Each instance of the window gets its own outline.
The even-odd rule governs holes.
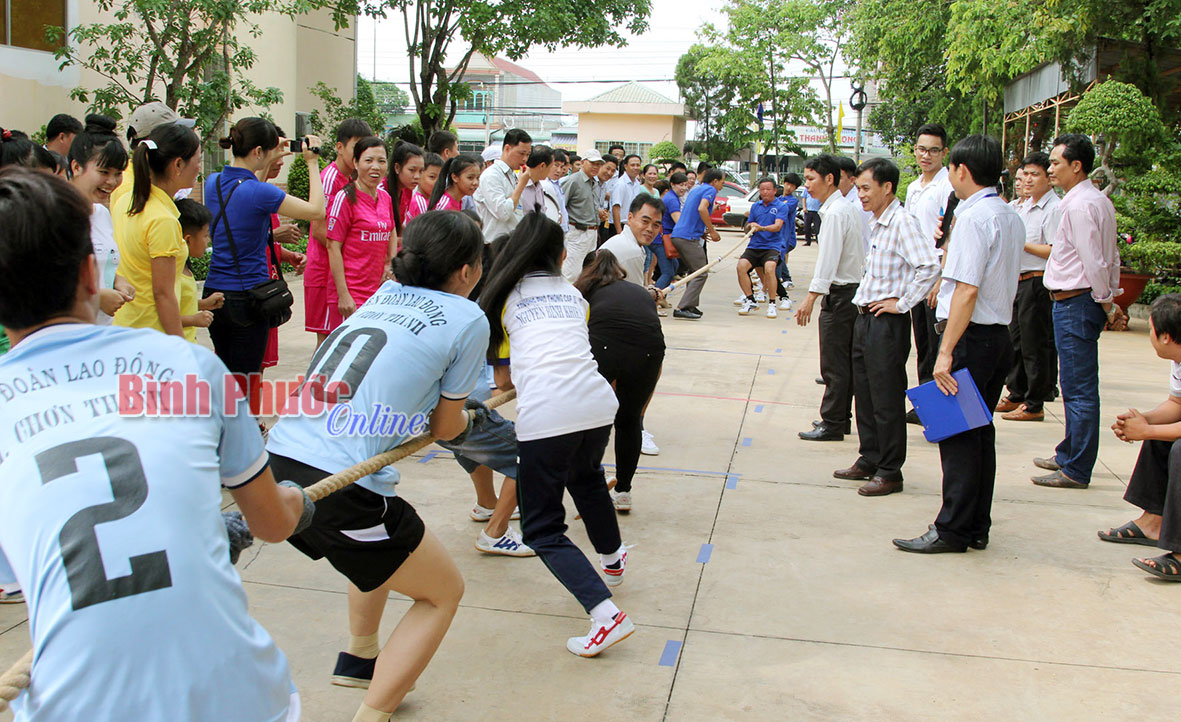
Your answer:
[[[458,144],[459,151],[463,153],[471,153],[480,154],[486,146],[483,142],[477,141],[465,141],[461,140]]]
[[[470,97],[464,100],[462,109],[471,112],[480,112],[492,108],[492,101],[491,92],[487,91],[473,91]]]
[[[616,140],[609,140],[607,141],[596,141],[595,148],[604,155],[608,154],[609,148],[615,145],[620,145],[624,147],[626,154],[630,155],[632,154],[639,155],[645,163],[649,158],[649,152],[654,143],[636,142],[628,142]]]
[[[0,0],[0,44],[48,52],[52,52],[56,47],[46,39],[45,26],[66,27],[66,0]]]

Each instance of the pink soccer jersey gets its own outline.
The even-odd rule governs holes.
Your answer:
[[[427,211],[429,199],[416,187],[413,191],[411,198],[403,219],[403,228],[412,219],[418,215]]]
[[[325,247],[313,239],[309,239],[304,279],[304,287],[322,287],[332,285],[328,267],[328,261]],[[335,161],[324,168],[320,175],[326,198],[330,201],[348,184],[350,179],[336,167]]]
[[[454,198],[448,193],[444,193],[435,207],[434,210],[445,210],[462,211],[462,201]]]
[[[350,294],[359,308],[381,285],[388,258],[390,237],[394,229],[391,197],[384,191],[378,189],[376,200],[358,188],[355,202],[350,203],[344,190],[333,196],[328,215],[328,240],[342,243],[342,254],[346,283]],[[328,283],[328,301],[333,307],[338,300],[335,283]]]

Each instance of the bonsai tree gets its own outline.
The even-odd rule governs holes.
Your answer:
[[[1100,139],[1100,164],[1093,173],[1103,176],[1106,183],[1104,193],[1110,196],[1120,182],[1113,170],[1113,158],[1118,148],[1122,159],[1136,166],[1147,153],[1166,141],[1167,133],[1159,112],[1148,97],[1132,84],[1110,80],[1097,85],[1083,95],[1078,104],[1071,110],[1065,125],[1066,131],[1082,133]]]
[[[669,141],[662,141],[652,146],[649,152],[650,161],[667,169],[672,163],[681,159],[681,154],[677,146]]]

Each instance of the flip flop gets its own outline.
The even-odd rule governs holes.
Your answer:
[[[1161,556],[1152,558],[1133,558],[1132,563],[1139,568],[1165,581],[1176,582],[1181,581],[1181,563],[1170,554],[1166,554]],[[1154,562],[1155,566],[1149,563]]]
[[[1098,537],[1104,541],[1116,543],[1131,544],[1136,544],[1155,547],[1157,544],[1157,540],[1148,538],[1134,521],[1130,521],[1119,527],[1110,529],[1106,532],[1097,532]]]

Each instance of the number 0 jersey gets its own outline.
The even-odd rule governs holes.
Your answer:
[[[240,579],[229,561],[227,536],[221,516],[222,488],[248,484],[265,468],[266,458],[259,432],[243,401],[224,410],[224,365],[205,348],[150,330],[63,323],[34,332],[0,360],[0,548],[13,568],[27,598],[34,655],[31,686],[18,702],[16,720],[116,719],[161,722],[223,720],[286,720],[292,689],[287,661],[264,629],[250,617]],[[143,417],[120,414],[120,374],[150,374],[157,379],[182,381],[197,397],[207,387],[207,404],[193,399],[191,416]],[[133,393],[123,399],[124,410],[134,412]]]
[[[323,470],[334,473],[394,447],[426,429],[422,425],[441,397],[465,400],[483,374],[490,330],[484,313],[474,302],[453,294],[386,281],[375,294],[327,338],[310,361],[307,378],[324,377],[329,385],[340,381],[348,390],[320,415],[285,416],[271,429],[266,446],[270,451]],[[356,483],[382,496],[394,496],[399,474],[392,464]]]

